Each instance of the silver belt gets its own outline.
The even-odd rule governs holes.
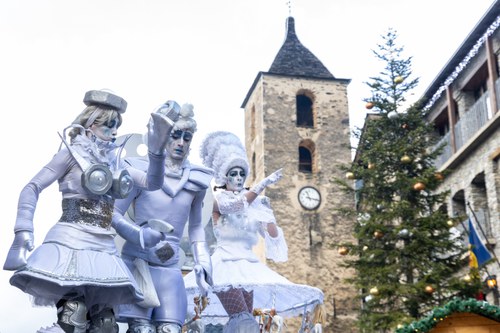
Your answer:
[[[66,198],[62,200],[62,210],[63,212],[59,222],[65,222],[89,225],[103,228],[109,230],[111,225],[114,200],[72,199]]]

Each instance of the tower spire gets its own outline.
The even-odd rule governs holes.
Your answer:
[[[315,55],[300,42],[295,31],[295,21],[293,17],[289,16],[286,21],[286,36],[285,41],[275,58],[269,70],[270,73],[276,74],[298,76],[306,76],[318,78],[324,78],[333,79],[334,77]]]

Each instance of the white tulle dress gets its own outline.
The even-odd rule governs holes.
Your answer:
[[[274,308],[280,316],[287,317],[296,316],[314,308],[318,304],[323,302],[323,294],[321,290],[311,286],[294,283],[271,269],[260,260],[252,250],[253,246],[257,244],[259,235],[264,238],[266,257],[276,262],[285,262],[288,258],[288,249],[281,228],[277,227],[279,234],[276,238],[272,238],[266,231],[265,225],[269,223],[277,224],[267,196],[259,196],[249,206],[243,192],[237,193],[230,191],[219,191],[214,194],[221,214],[214,228],[214,233],[217,240],[217,246],[212,256],[213,276],[214,286],[208,296],[210,300],[209,304],[203,312],[202,317],[204,323],[213,325],[224,324],[228,321],[229,317],[217,296],[213,292],[225,291],[231,288],[241,288],[247,291],[253,291],[253,308],[268,309]],[[188,302],[188,310],[194,315],[194,297],[200,295],[193,271],[185,276],[185,280]]]

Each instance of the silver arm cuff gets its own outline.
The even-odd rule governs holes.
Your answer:
[[[202,266],[205,272],[205,279],[207,283],[211,286],[213,285],[212,274],[212,265],[210,256],[206,242],[202,241],[195,241],[191,243],[191,247],[195,264],[198,264]]]

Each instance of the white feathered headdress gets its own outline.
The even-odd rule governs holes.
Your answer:
[[[194,119],[194,108],[192,104],[186,103],[184,104],[183,104],[180,110],[179,117],[179,118],[175,123],[174,127],[172,131],[174,131],[178,129],[185,130],[189,130],[194,133],[197,129],[197,124],[195,120]]]
[[[218,131],[208,134],[203,141],[200,148],[200,156],[204,165],[209,168],[213,169],[215,172],[215,183],[220,186],[226,184],[227,172],[234,167],[241,167],[248,176],[249,172],[249,165],[246,154],[246,150],[238,137],[232,133],[224,131]]]

